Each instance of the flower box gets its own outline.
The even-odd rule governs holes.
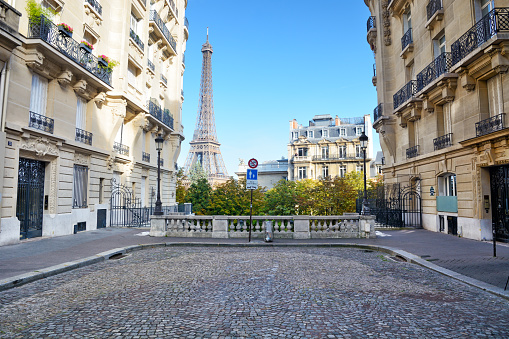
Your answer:
[[[72,38],[73,33],[69,31],[63,26],[59,25],[61,26],[58,26],[58,30],[61,35],[66,36],[70,38]]]
[[[86,52],[89,53],[91,53],[93,49],[93,45],[92,45],[85,41],[81,41],[80,45],[78,46]]]
[[[101,57],[98,57],[98,61],[99,65],[103,66],[104,68],[108,67],[109,62],[107,62],[109,61]]]

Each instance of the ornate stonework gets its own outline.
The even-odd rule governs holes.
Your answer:
[[[384,42],[386,46],[390,46],[392,42],[391,38],[390,19],[390,13],[388,9],[388,6],[389,0],[383,0],[382,3],[382,10],[383,30]]]
[[[78,153],[74,153],[74,164],[85,166],[89,166],[90,164],[90,156],[86,154]]]
[[[27,139],[22,139],[20,146],[20,149],[31,152],[34,152],[37,157],[43,157],[47,155],[57,156],[59,155],[59,151],[56,143],[51,142],[46,138],[42,137],[34,138],[31,137]]]

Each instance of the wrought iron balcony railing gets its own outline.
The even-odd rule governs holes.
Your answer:
[[[163,123],[165,124],[172,129],[173,129],[174,123],[174,119],[169,109],[165,108],[163,112]]]
[[[176,9],[175,2],[172,0],[168,0],[171,8],[172,8],[175,13]]]
[[[492,37],[499,32],[504,31],[509,31],[509,8],[495,8],[487,14],[456,41],[451,45],[452,59],[452,63],[453,65],[457,63]]]
[[[406,150],[406,158],[413,158],[418,156],[419,154],[419,145],[418,145],[411,147],[407,149]]]
[[[379,118],[383,116],[383,113],[382,104],[379,104],[374,110],[374,120],[372,121],[377,121]]]
[[[163,75],[161,73],[161,80],[166,86],[167,84],[167,78]]]
[[[152,61],[148,60],[147,59],[147,64],[150,69],[154,72],[155,72],[155,66]]]
[[[184,19],[184,25],[188,30],[189,28],[189,22],[186,16]]]
[[[98,14],[102,16],[102,7],[97,0],[84,0],[91,5]]]
[[[76,141],[90,145],[92,145],[92,140],[93,134],[90,132],[77,128],[76,129],[75,141]]]
[[[442,0],[430,0],[426,8],[427,10],[427,20],[431,19],[432,16],[439,10],[443,8],[442,5]]]
[[[501,114],[494,116],[484,120],[480,121],[475,124],[476,130],[476,136],[481,136],[497,131],[501,130],[505,128],[504,123],[505,117],[505,113],[501,113]]]
[[[175,54],[177,50],[176,47],[176,42],[163,21],[155,10],[151,10],[149,16],[149,20],[154,22],[175,52]]]
[[[447,133],[449,134],[446,134],[437,138],[433,139],[434,149],[435,151],[438,150],[451,146],[452,146],[452,133]]]
[[[161,167],[164,167],[164,159],[159,159],[159,163]]]
[[[402,104],[414,96],[417,92],[417,81],[415,80],[411,80],[404,86],[395,94],[393,96],[394,109],[396,109]]]
[[[141,40],[139,36],[131,29],[130,30],[130,36],[133,40],[138,46],[141,50],[144,50],[144,44]]]
[[[150,162],[150,154],[146,152],[142,152],[142,161],[149,162]]]
[[[417,91],[421,90],[440,76],[445,73],[449,73],[452,66],[452,55],[448,52],[444,52],[436,58],[426,67],[417,75]]]
[[[113,146],[113,150],[122,155],[129,156],[129,147],[126,145],[116,142],[114,142]]]
[[[170,109],[164,109],[164,110],[152,100],[149,100],[147,105],[149,110],[149,113],[164,124],[170,128],[173,129],[174,124],[174,120],[169,110]]]
[[[413,43],[412,33],[412,29],[410,27],[405,34],[404,34],[402,38],[401,37],[402,50],[406,50],[405,49],[409,44]]]
[[[56,25],[43,15],[41,15],[41,19],[39,22],[29,21],[29,27],[28,38],[34,39],[37,38],[41,39],[46,42],[77,63],[82,67],[103,81],[110,85],[112,73],[107,68],[99,66],[97,57],[87,52],[80,48],[80,43],[69,37],[60,33]]]
[[[370,16],[367,21],[367,31],[369,32],[370,29],[376,28],[376,17],[374,16]]]
[[[330,154],[326,156],[324,155],[318,155],[312,156],[311,160],[314,161],[331,161],[344,160],[359,159],[363,159],[363,155],[362,152],[358,154],[348,154],[344,153],[334,154]]]
[[[30,111],[29,127],[30,127],[44,131],[49,133],[53,133],[54,129],[54,119],[46,117],[46,116]]]

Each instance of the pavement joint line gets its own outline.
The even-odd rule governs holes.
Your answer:
[[[373,250],[402,258],[407,262],[421,266],[466,284],[480,289],[509,301],[509,291],[504,291],[503,289],[453,271],[439,266],[428,261],[419,256],[394,247],[365,244],[343,243],[211,243],[189,242],[165,242],[161,243],[154,243],[133,245],[104,251],[92,256],[36,270],[12,277],[0,280],[0,291],[6,290],[20,286],[45,278],[104,261],[109,260],[113,255],[124,254],[140,250],[162,247],[295,247],[338,248],[352,248]]]

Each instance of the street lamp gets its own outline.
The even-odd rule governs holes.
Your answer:
[[[369,214],[369,209],[367,200],[366,177],[366,151],[368,142],[368,138],[365,134],[364,129],[359,139],[363,153],[363,160],[364,182],[364,190],[363,195],[362,210],[360,214],[365,215]]]
[[[163,215],[162,207],[162,203],[160,197],[160,157],[161,151],[163,147],[164,138],[162,138],[161,134],[158,134],[158,135],[155,140],[156,144],[156,149],[158,153],[158,157],[157,182],[157,196],[156,200],[155,207],[154,215]]]

